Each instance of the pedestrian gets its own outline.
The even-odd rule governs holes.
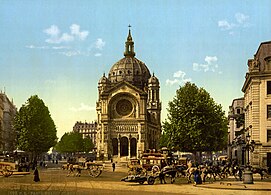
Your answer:
[[[194,185],[201,184],[202,184],[201,174],[201,170],[200,172],[199,167],[195,170],[194,175]]]
[[[40,181],[39,174],[37,167],[36,166],[34,173],[34,180],[35,182],[39,182]]]
[[[242,170],[240,165],[238,168],[238,172],[239,180],[242,181]]]
[[[113,173],[115,170],[115,163],[114,162],[112,163]]]

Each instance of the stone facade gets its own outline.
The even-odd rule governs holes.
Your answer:
[[[252,166],[258,166],[265,167],[271,165],[271,41],[261,43],[253,59],[248,59],[248,70],[242,90],[244,93],[244,100],[245,122],[245,126],[246,134],[249,134],[251,136],[251,140],[254,140],[256,144],[255,146],[255,150],[249,154],[250,160]]]
[[[237,98],[239,99],[234,99],[231,106],[229,106],[228,121],[229,121],[228,136],[228,158],[232,160],[237,160],[237,162],[241,165],[245,165],[245,149],[244,151],[245,143],[245,138],[243,130],[244,116],[244,98]]]
[[[13,122],[17,109],[13,103],[14,102],[10,101],[6,94],[1,92],[0,95],[0,151],[2,152],[4,151],[11,152],[15,149],[16,135],[15,131],[13,127]]]
[[[161,132],[161,124],[160,120],[161,110],[161,103],[159,97],[159,92],[160,88],[159,81],[155,76],[150,74],[148,67],[142,62],[135,57],[134,46],[130,30],[130,28],[125,46],[124,58],[115,63],[111,68],[107,78],[104,74],[98,83],[99,96],[96,107],[98,120],[97,135],[97,156],[106,159],[112,159],[118,161],[126,161],[133,157],[140,158],[144,150],[149,149],[158,149],[158,143]]]
[[[92,142],[95,146],[96,142],[97,126],[97,122],[88,123],[86,122],[79,122],[77,121],[73,127],[73,131],[82,134],[83,139],[84,138],[88,138],[87,137],[91,139]]]

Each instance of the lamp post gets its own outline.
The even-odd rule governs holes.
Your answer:
[[[248,155],[247,156],[248,158],[247,165],[244,172],[243,177],[243,183],[246,184],[251,184],[255,183],[253,181],[253,174],[251,170],[250,162],[249,157],[249,153],[250,151],[253,152],[255,147],[255,143],[254,140],[251,140],[250,142],[250,137],[249,132],[246,137],[246,143],[245,148],[247,152]]]

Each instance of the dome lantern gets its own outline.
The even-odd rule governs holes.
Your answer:
[[[125,43],[125,49],[124,56],[127,57],[133,57],[135,56],[134,47],[134,43],[132,39],[131,32],[131,28],[130,30],[131,25],[127,26],[129,27],[129,31],[128,35],[127,40]]]

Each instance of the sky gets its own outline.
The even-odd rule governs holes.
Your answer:
[[[136,57],[147,65],[149,69],[160,80],[160,97],[162,104],[162,123],[167,117],[168,102],[172,100],[178,88],[188,81],[194,83],[199,87],[203,87],[211,96],[217,104],[221,104],[226,115],[233,99],[244,96],[241,89],[245,80],[248,59],[253,58],[261,42],[271,41],[271,0],[251,0],[148,0],[56,0],[0,0],[0,90],[6,94],[14,103],[18,109],[33,95],[38,95],[49,109],[51,115],[56,125],[58,139],[66,132],[71,132],[76,121],[91,122],[96,120],[96,102],[98,98],[98,82],[104,72],[107,76],[112,65],[122,58],[128,33],[128,25],[130,24],[135,47]]]

